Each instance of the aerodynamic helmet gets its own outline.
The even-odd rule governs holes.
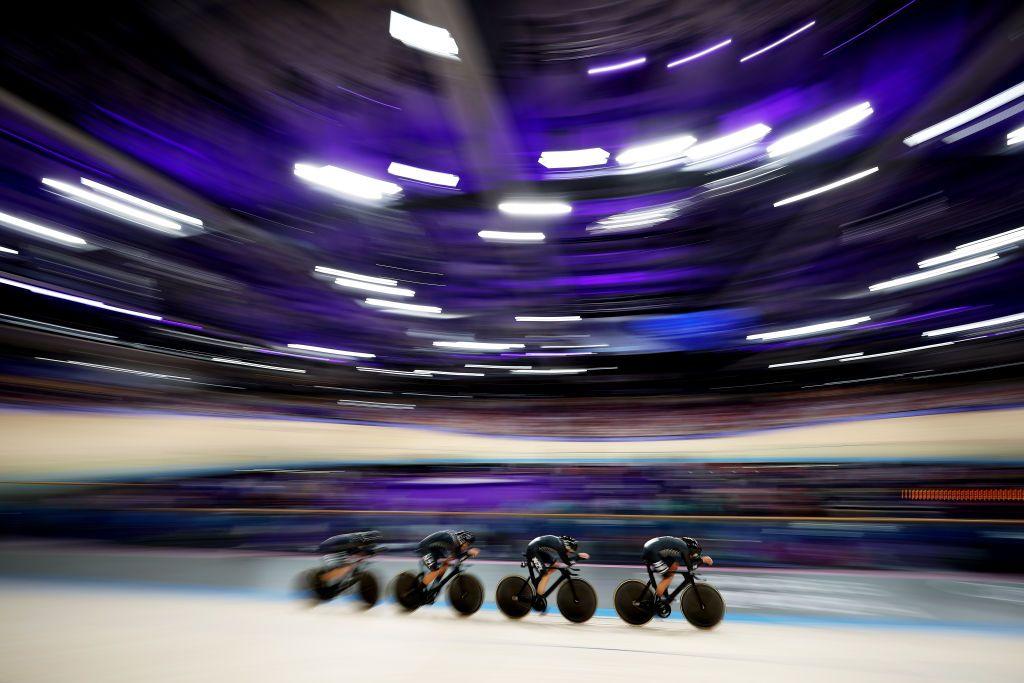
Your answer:
[[[571,536],[563,535],[559,537],[565,548],[570,552],[576,552],[578,548],[578,543],[576,539]]]
[[[471,544],[475,542],[475,536],[470,532],[465,530],[455,531],[455,537],[459,545]]]

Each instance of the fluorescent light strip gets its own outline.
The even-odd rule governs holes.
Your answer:
[[[798,361],[779,363],[767,365],[769,369],[776,368],[793,366],[818,363],[842,359],[851,358],[863,355],[863,352],[855,352],[857,353],[844,354],[821,358]]]
[[[210,360],[221,363],[245,366],[278,371],[305,374],[305,370],[255,363],[228,358],[220,357],[212,357]]]
[[[386,409],[414,409],[416,405],[412,404],[391,403],[343,399],[336,402],[341,405],[360,407],[366,407]]]
[[[375,298],[366,298],[365,303],[369,305],[390,309],[432,313],[441,313],[442,309],[440,307],[389,301]]]
[[[286,347],[296,349],[317,352],[332,355],[361,358],[376,358],[375,354],[370,353],[350,351],[310,345],[289,343]]]
[[[1015,363],[1010,363],[986,366],[979,367],[965,370],[940,373],[936,373],[928,375],[920,376],[913,378],[916,380],[952,375],[966,374],[976,372],[993,369],[1023,365],[1024,365],[1024,362],[1013,362]]]
[[[355,369],[362,372],[401,376],[407,376],[425,378],[430,378],[431,376],[423,373],[412,371],[406,371],[358,366]]]
[[[672,219],[680,214],[681,208],[676,205],[665,205],[633,210],[609,216],[587,227],[588,232],[610,232],[628,230],[641,227],[649,227]]]
[[[342,270],[317,265],[314,269],[315,272],[334,276],[345,279],[354,280],[389,286],[393,287],[397,286],[398,281],[393,279],[368,276]]]
[[[79,182],[97,191],[141,208],[150,212],[160,214],[177,221],[200,227],[204,224],[202,220],[167,208],[147,201],[83,177]]]
[[[506,201],[498,204],[498,210],[503,213],[510,215],[535,217],[558,216],[566,215],[572,213],[572,208],[570,204],[562,202],[540,202],[518,201]]]
[[[529,370],[534,368],[528,365],[524,366],[518,365],[502,365],[480,364],[466,364],[465,367],[469,368],[492,369],[499,369],[518,370],[516,369]]]
[[[986,114],[1014,100],[1024,96],[1024,81],[985,100],[978,104],[911,135],[903,140],[904,144],[911,147],[933,139]]]
[[[950,327],[924,332],[922,336],[938,336],[977,329],[997,326],[1017,321],[1024,320],[1024,313],[1019,313],[1011,315],[957,326]]]
[[[183,229],[180,224],[167,218],[142,210],[71,184],[43,177],[42,183],[59,191],[92,207],[126,220],[148,227],[166,230],[179,231]]]
[[[152,320],[164,320],[161,316],[109,305],[103,302],[76,296],[0,277],[0,284],[4,284],[29,291],[34,293],[74,302],[102,309]]]
[[[878,291],[913,284],[957,271],[991,262],[999,258],[998,254],[992,253],[962,261],[930,270],[922,271],[909,275],[870,285],[868,291]]]
[[[412,289],[391,287],[383,285],[340,278],[334,280],[336,285],[348,288],[374,292],[396,296],[407,297],[412,297],[416,294]]]
[[[939,344],[927,344],[924,346],[914,346],[910,348],[902,348],[896,351],[886,351],[882,353],[870,353],[853,358],[845,358],[839,362],[849,362],[852,360],[865,360],[868,358],[880,358],[885,355],[896,355],[900,353],[908,353],[911,351],[922,351],[928,348],[935,348],[938,346],[950,346],[957,342],[943,342]]]
[[[439,56],[458,60],[459,47],[447,29],[418,21],[392,10],[390,14],[389,32],[391,36],[409,47]]]
[[[525,348],[525,344],[515,343],[503,343],[487,342],[465,341],[434,341],[432,346],[444,348],[450,348],[470,350],[480,350],[485,351],[489,350],[500,351]]]
[[[732,39],[730,38],[698,52],[668,63],[665,67],[670,69],[682,64],[690,62],[708,54],[716,51],[731,44]]]
[[[592,351],[567,351],[563,352],[529,352],[524,354],[525,356],[532,357],[558,357],[571,356],[592,355],[597,352]]]
[[[392,394],[393,392],[389,391],[371,390],[352,388],[328,386],[322,385],[314,385],[315,388],[334,390],[359,393],[378,394]]]
[[[773,207],[778,207],[797,202],[837,188],[856,181],[874,173],[878,171],[879,167],[872,168],[838,180],[828,184],[791,197],[786,198],[773,203]]]
[[[886,352],[872,354],[862,355],[841,360],[840,362],[849,362],[901,354],[916,351],[939,347],[952,345],[956,343],[951,341],[909,348]]]
[[[578,315],[567,315],[565,316],[515,316],[515,321],[520,322],[563,322],[578,321],[582,320],[582,317]]]
[[[762,140],[773,129],[762,123],[758,123],[733,133],[695,145],[686,151],[685,157],[691,161],[702,161],[737,151]]]
[[[1024,240],[1024,227],[958,246],[953,251],[918,262],[919,268],[924,268],[938,264],[965,258],[973,254],[991,251],[1000,247],[1011,245]]]
[[[512,373],[517,374],[534,374],[538,375],[545,374],[578,374],[587,372],[587,369],[580,369],[518,369],[512,370]]]
[[[485,240],[494,241],[521,242],[543,242],[546,235],[542,232],[516,232],[485,230],[478,231],[478,236]]]
[[[876,380],[893,378],[906,376],[931,371],[929,370],[920,370],[922,371],[917,371],[891,374],[882,376],[876,376],[864,378],[840,381],[829,382],[820,384],[806,385],[802,388],[812,388],[816,387],[840,385],[859,383]]]
[[[14,255],[18,255],[19,254],[19,250],[12,249],[5,247],[0,247],[0,253],[5,253]]]
[[[587,71],[588,75],[595,75],[623,70],[642,65],[646,63],[646,57],[644,56],[626,61],[609,65],[589,68]]]
[[[585,345],[541,345],[541,349],[575,349],[598,348],[608,347],[610,344],[587,344]]]
[[[318,167],[307,164],[296,163],[294,167],[294,174],[298,177],[336,192],[358,198],[372,200],[380,200],[387,196],[395,195],[401,192],[402,188],[396,184],[380,180],[330,165]]]
[[[136,370],[86,362],[56,359],[44,357],[34,357],[38,360],[41,360],[105,370],[157,378],[168,379],[183,380],[187,381],[192,378]]]
[[[1007,145],[1009,146],[1017,144],[1024,142],[1024,127],[1022,127],[1011,131],[1007,135]]]
[[[809,146],[850,128],[874,113],[870,102],[865,101],[822,120],[780,138],[768,146],[767,150],[770,157],[777,157]]]
[[[747,336],[746,340],[756,340],[765,341],[810,335],[815,333],[835,330],[850,327],[871,320],[870,316],[861,316],[854,318],[827,322],[815,324],[789,329],[756,334]]]
[[[603,165],[607,163],[610,153],[602,148],[586,148],[588,149],[557,151],[543,151],[538,159],[539,164],[549,169],[574,168]]]
[[[1024,103],[1019,103],[1001,111],[947,136],[942,138],[942,142],[946,144],[951,144],[988,128],[1007,119],[1015,116],[1024,110]]]
[[[683,158],[684,152],[696,143],[696,138],[691,135],[681,135],[627,148],[616,156],[616,163],[625,166],[644,166],[656,164],[669,164]]]
[[[812,21],[778,40],[754,52],[743,57],[738,60],[742,63],[754,58],[782,44],[814,26],[816,22]]]
[[[460,376],[481,377],[486,376],[484,373],[452,371],[430,370],[424,370],[419,369],[415,370],[415,374],[431,375]]]
[[[80,245],[87,245],[86,241],[80,237],[31,222],[9,214],[0,212],[0,224],[22,231],[59,241],[67,244]]]
[[[423,169],[395,162],[391,162],[387,170],[389,174],[418,181],[429,184],[453,188],[457,186],[460,179],[459,176],[447,173]]]
[[[0,314],[0,319],[9,324],[31,328],[53,333],[58,334],[82,337],[98,340],[113,340],[118,338],[117,336],[58,325],[12,315]]]

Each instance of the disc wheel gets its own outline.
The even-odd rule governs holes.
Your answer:
[[[409,571],[406,571],[399,574],[394,581],[394,593],[396,601],[405,611],[412,612],[421,606],[421,596],[420,581],[416,575]]]
[[[566,619],[574,623],[582,623],[588,621],[596,611],[598,601],[596,593],[592,586],[582,579],[570,578],[559,589],[557,596],[557,603],[559,610]]]
[[[534,597],[534,589],[528,580],[518,576],[507,576],[500,581],[497,587],[495,598],[499,608],[508,618],[519,619],[529,613]]]
[[[654,615],[654,601],[655,597],[653,591],[643,582],[635,580],[628,580],[621,583],[615,592],[614,601],[616,611],[622,620],[632,625],[640,626],[650,621]]]
[[[483,587],[480,581],[474,576],[467,574],[461,574],[450,581],[447,596],[449,604],[462,616],[469,616],[479,610],[483,602]]]
[[[682,612],[687,621],[692,625],[701,629],[710,629],[717,625],[723,618],[725,613],[725,604],[720,592],[712,585],[705,583],[695,583],[683,590],[680,600]]]
[[[304,574],[302,582],[306,591],[313,599],[321,602],[325,602],[330,600],[337,596],[339,591],[333,586],[323,581],[323,576],[324,572],[321,570],[310,570]]]
[[[380,588],[378,580],[373,574],[366,572],[359,575],[357,586],[359,595],[363,602],[367,608],[372,607],[378,602],[380,595]]]

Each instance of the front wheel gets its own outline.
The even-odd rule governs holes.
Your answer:
[[[596,593],[591,585],[582,579],[570,578],[560,587],[557,596],[557,602],[559,610],[566,619],[574,623],[582,623],[588,621],[596,611],[597,605],[597,598]]]
[[[719,591],[712,585],[705,583],[694,583],[683,590],[680,600],[682,611],[687,621],[692,625],[701,629],[710,629],[717,625],[724,617],[725,609],[724,601]]]
[[[614,597],[615,609],[622,620],[631,625],[639,626],[647,623],[653,618],[655,597],[654,592],[643,582],[635,580],[628,580],[621,583],[616,590]]]
[[[469,616],[479,610],[483,602],[483,587],[480,581],[474,576],[467,574],[461,574],[450,581],[447,595],[449,604],[462,616]]]
[[[508,618],[518,619],[528,614],[534,599],[534,590],[530,582],[520,576],[507,576],[500,581],[497,587],[495,596],[498,607]]]
[[[358,592],[360,597],[367,608],[372,607],[376,604],[379,599],[380,591],[379,583],[374,575],[367,572],[360,575],[358,581]]]
[[[421,598],[422,590],[419,579],[415,574],[410,571],[401,572],[395,579],[394,584],[394,595],[397,602],[405,611],[412,612],[421,606]]]

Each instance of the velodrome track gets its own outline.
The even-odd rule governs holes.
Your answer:
[[[21,682],[82,680],[127,681],[319,681],[332,678],[384,681],[454,675],[497,681],[585,679],[614,682],[637,676],[694,676],[713,681],[777,680],[888,681],[903,680],[1014,681],[1024,663],[1024,581],[981,576],[924,573],[710,570],[705,576],[723,590],[729,610],[727,618],[714,632],[697,632],[677,614],[640,628],[624,625],[610,609],[613,587],[636,572],[627,567],[589,566],[583,573],[596,587],[602,605],[597,617],[582,626],[567,623],[555,612],[511,623],[489,604],[471,619],[459,618],[442,603],[406,616],[389,603],[365,612],[347,598],[313,608],[291,591],[296,573],[316,562],[311,557],[230,552],[67,547],[32,543],[0,548],[0,600],[5,612],[0,624],[0,680]],[[489,599],[499,577],[519,570],[517,563],[479,561],[471,569],[483,580]],[[413,564],[412,558],[388,558],[374,569],[385,580]]]

